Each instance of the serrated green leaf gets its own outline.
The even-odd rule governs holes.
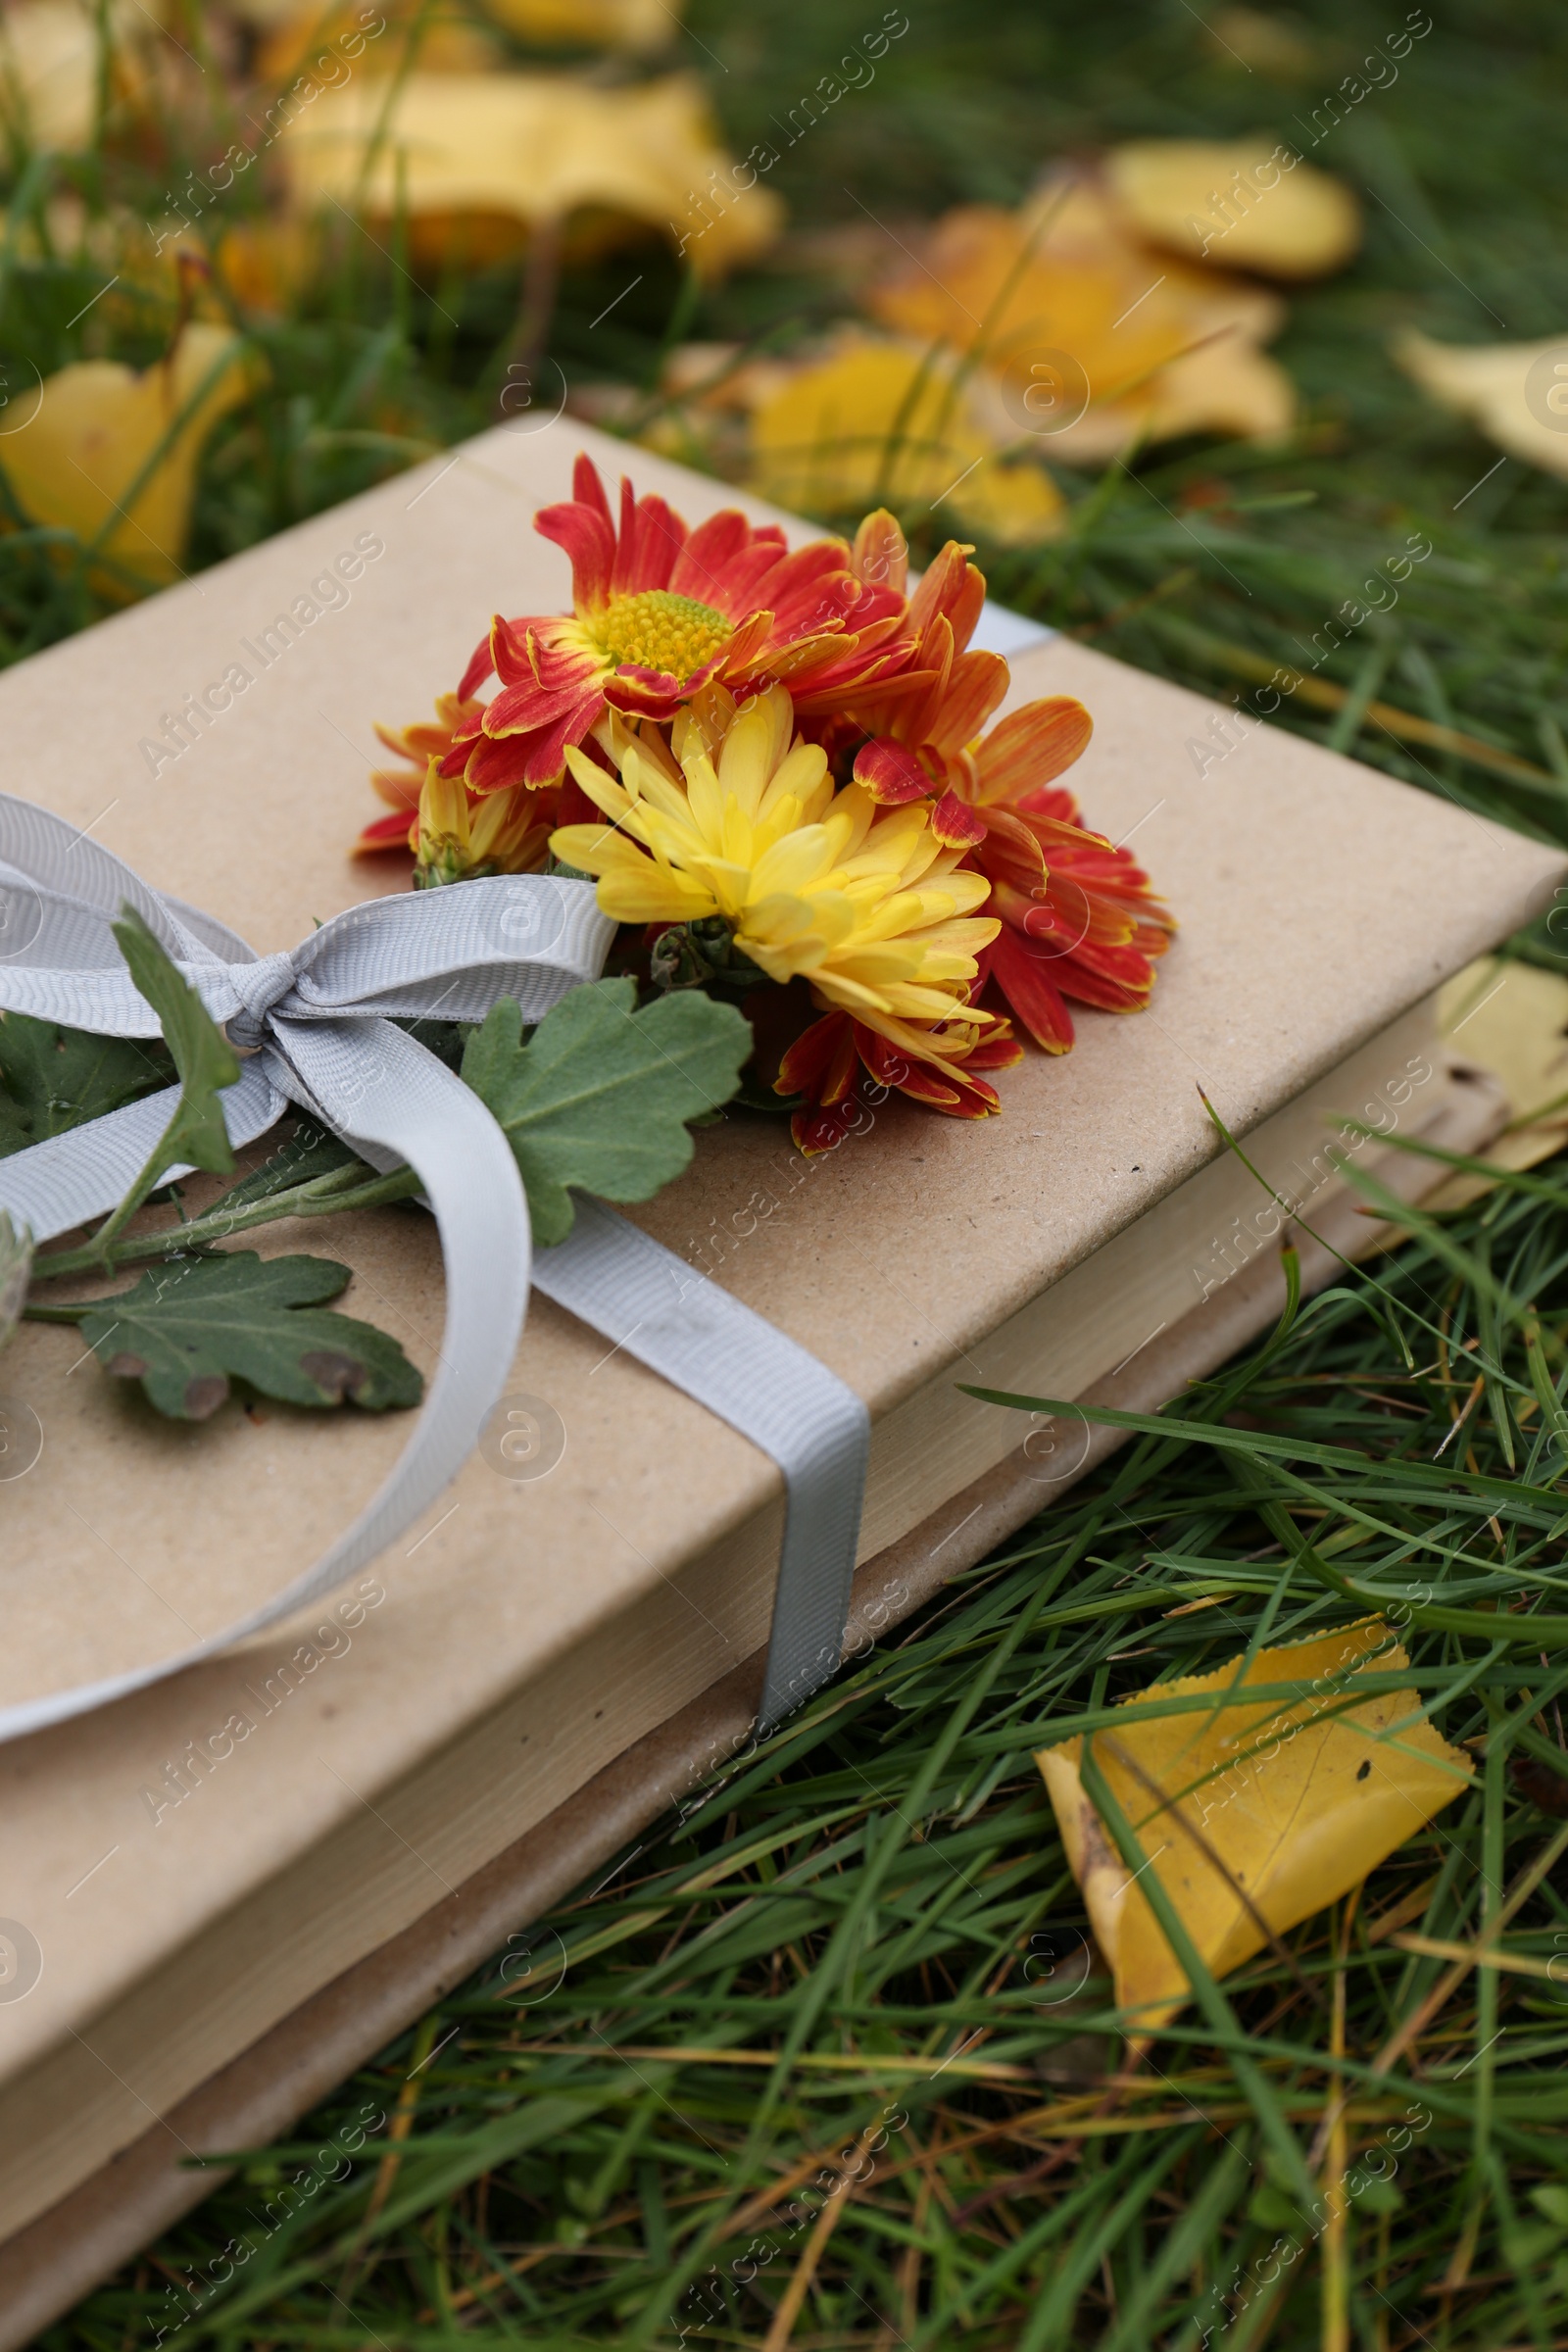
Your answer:
[[[568,1190],[574,1186],[617,1202],[646,1200],[685,1169],[694,1152],[686,1122],[716,1109],[734,1094],[754,1041],[743,1014],[695,991],[667,995],[636,1010],[634,983],[618,978],[578,987],[549,1013],[524,1043],[518,1004],[501,1000],[466,1046],[462,1074],[506,1131],[523,1177],[536,1239],[544,1247],[565,1240],[574,1219]]]
[[[412,1406],[422,1397],[423,1379],[393,1339],[372,1326],[319,1307],[346,1288],[352,1271],[341,1263],[301,1255],[264,1260],[251,1250],[169,1261],[125,1292],[93,1302],[75,1319],[108,1373],[139,1381],[151,1402],[169,1417],[205,1421],[224,1399],[235,1377],[266,1396],[304,1406],[333,1406],[348,1400],[369,1411]]]
[[[229,1173],[234,1164],[220,1099],[220,1091],[236,1082],[241,1070],[233,1049],[208,1013],[196,992],[184,980],[142,917],[127,905],[112,927],[137,989],[157,1014],[182,1084],[181,1099],[159,1147],[159,1173],[184,1160],[211,1173]]]
[[[78,1031],[11,1011],[0,1015],[0,1158],[112,1111],[172,1083],[175,1073],[171,1057],[159,1041],[109,1038]]]

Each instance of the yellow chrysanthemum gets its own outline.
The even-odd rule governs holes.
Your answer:
[[[723,918],[743,954],[779,984],[804,976],[824,1005],[841,1007],[910,1054],[943,1066],[964,1054],[989,1017],[966,1004],[978,953],[998,935],[998,921],[972,915],[989,894],[984,876],[956,869],[963,851],[944,846],[930,830],[928,803],[882,808],[857,783],[836,791],[821,748],[793,739],[793,707],[787,690],[775,686],[738,709],[723,688],[710,688],[664,732],[610,714],[598,734],[619,770],[618,782],[577,751],[567,752],[573,776],[612,822],[564,827],[551,837],[555,856],[598,879],[599,904],[615,920],[643,924]]]
[[[420,797],[414,844],[417,858],[412,887],[422,888],[469,878],[536,871],[545,864],[550,811],[540,808],[540,796],[519,785],[484,798],[475,805],[463,780],[442,777],[438,759],[430,757]]]

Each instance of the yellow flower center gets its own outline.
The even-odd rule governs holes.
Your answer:
[[[733,633],[732,625],[717,612],[695,600],[667,591],[651,590],[615,597],[606,611],[598,632],[606,648],[617,664],[632,665],[673,676],[683,682],[708,663]]]

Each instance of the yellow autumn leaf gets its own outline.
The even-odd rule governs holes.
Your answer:
[[[416,72],[397,89],[383,133],[386,84],[362,79],[323,96],[293,121],[280,140],[296,203],[308,208],[355,205],[389,220],[401,206],[420,252],[475,251],[474,224],[500,222],[524,230],[578,215],[663,231],[704,276],[714,275],[769,243],[782,220],[781,200],[733,164],[715,139],[700,87],[681,74],[635,86],[602,87],[564,74],[428,74]],[[361,186],[367,148],[380,138],[368,179]]]
[[[1268,290],[1156,254],[1131,235],[1102,190],[1085,179],[1048,188],[1016,214],[982,206],[958,208],[937,223],[924,249],[894,269],[866,297],[874,317],[901,333],[980,357],[973,383],[986,427],[996,438],[1039,438],[1042,456],[1096,465],[1135,442],[1204,430],[1273,440],[1288,431],[1295,416],[1295,390],[1284,370],[1258,347],[1283,324],[1284,305]]]
[[[1443,988],[1437,999],[1438,1033],[1462,1060],[1474,1063],[1499,1080],[1510,1110],[1509,1123],[1478,1155],[1498,1166],[1525,1169],[1568,1146],[1568,978],[1517,960],[1487,956],[1466,967]],[[1493,1189],[1487,1179],[1456,1173],[1422,1198],[1424,1208],[1443,1210],[1463,1206]],[[1558,928],[1568,934],[1567,910]]]
[[[206,440],[217,420],[247,398],[254,379],[239,337],[228,327],[198,321],[186,325],[167,360],[139,373],[119,363],[93,360],[68,367],[17,403],[21,421],[0,440],[0,462],[13,494],[31,520],[72,531],[86,546],[101,541],[101,552],[146,585],[164,585],[178,575],[188,530],[197,464]],[[109,593],[135,593],[107,571],[100,582]]]
[[[13,0],[0,16],[0,116],[9,130],[33,146],[71,152],[85,148],[91,141],[95,117],[98,41],[91,11],[74,0]]]
[[[237,221],[222,232],[213,257],[214,275],[241,313],[256,312],[278,318],[291,315],[318,263],[318,238],[310,222],[262,216]]]
[[[1568,475],[1568,334],[1521,344],[1455,346],[1437,342],[1410,329],[1395,339],[1396,361],[1415,381],[1445,407],[1464,416],[1498,447],[1513,456],[1561,475]]]
[[[1094,1759],[1202,1961],[1216,1978],[1227,1975],[1277,1936],[1345,1893],[1469,1787],[1472,1763],[1417,1716],[1421,1699],[1412,1685],[1352,1699],[1357,1679],[1408,1672],[1409,1658],[1385,1621],[1374,1618],[1297,1643],[1258,1651],[1249,1664],[1240,1656],[1210,1674],[1157,1685],[1122,1703],[1131,1709],[1200,1696],[1213,1704],[1137,1720],[1094,1734]],[[1036,1756],[1120,2007],[1137,2011],[1140,2031],[1157,2031],[1189,1998],[1188,1980],[1142,1888],[1085,1791],[1080,1775],[1083,1740],[1073,1739]],[[1238,1691],[1282,1684],[1307,1687],[1300,1699],[1237,1699]]]
[[[903,509],[924,504],[1004,544],[1033,544],[1059,529],[1067,506],[1048,473],[1038,464],[1009,462],[973,420],[965,389],[949,366],[935,365],[918,348],[851,332],[830,357],[764,376],[751,424],[752,477],[758,488],[781,505],[822,513],[860,512],[887,501]]]
[[[1189,260],[1293,280],[1322,276],[1344,266],[1359,247],[1363,225],[1355,196],[1343,181],[1307,163],[1265,133],[1238,141],[1141,140],[1110,150],[1102,165],[1108,190],[1132,228],[1143,237]]]
[[[283,89],[304,74],[318,87],[347,86],[348,75],[391,74],[401,70],[411,41],[421,73],[485,73],[503,65],[504,49],[497,37],[464,16],[418,6],[418,0],[387,0],[385,7],[362,8],[356,0],[342,0],[324,8],[319,0],[289,0],[264,24],[253,66],[256,80]]]
[[[522,38],[543,45],[568,45],[623,50],[648,56],[667,47],[680,28],[679,8],[659,0],[487,0],[489,12],[496,21]]]

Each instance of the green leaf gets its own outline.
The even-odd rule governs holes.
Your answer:
[[[506,1131],[523,1177],[536,1239],[544,1247],[565,1240],[574,1219],[567,1188],[576,1187],[617,1201],[647,1200],[687,1167],[694,1152],[686,1123],[715,1109],[733,1095],[753,1042],[743,1014],[693,990],[662,998],[637,1010],[633,982],[615,978],[578,987],[549,1013],[524,1043],[518,1004],[511,999],[499,1002],[466,1046],[462,1074]]]
[[[142,918],[127,905],[113,929],[137,990],[156,1012],[182,1084],[181,1100],[158,1148],[160,1163],[154,1177],[177,1162],[185,1161],[214,1173],[229,1173],[234,1164],[219,1097],[221,1090],[235,1083],[241,1073],[235,1052]]]
[[[108,1038],[55,1025],[13,1011],[0,1015],[0,1158],[96,1118],[169,1086],[176,1075],[168,1053],[158,1041]]]
[[[231,1378],[241,1378],[263,1395],[304,1406],[333,1406],[348,1400],[369,1411],[412,1406],[422,1397],[423,1379],[393,1339],[368,1324],[318,1307],[345,1290],[352,1270],[336,1262],[300,1255],[264,1260],[251,1250],[171,1260],[122,1293],[93,1301],[74,1317],[108,1373],[140,1381],[150,1401],[167,1416],[205,1421],[228,1396]]]

